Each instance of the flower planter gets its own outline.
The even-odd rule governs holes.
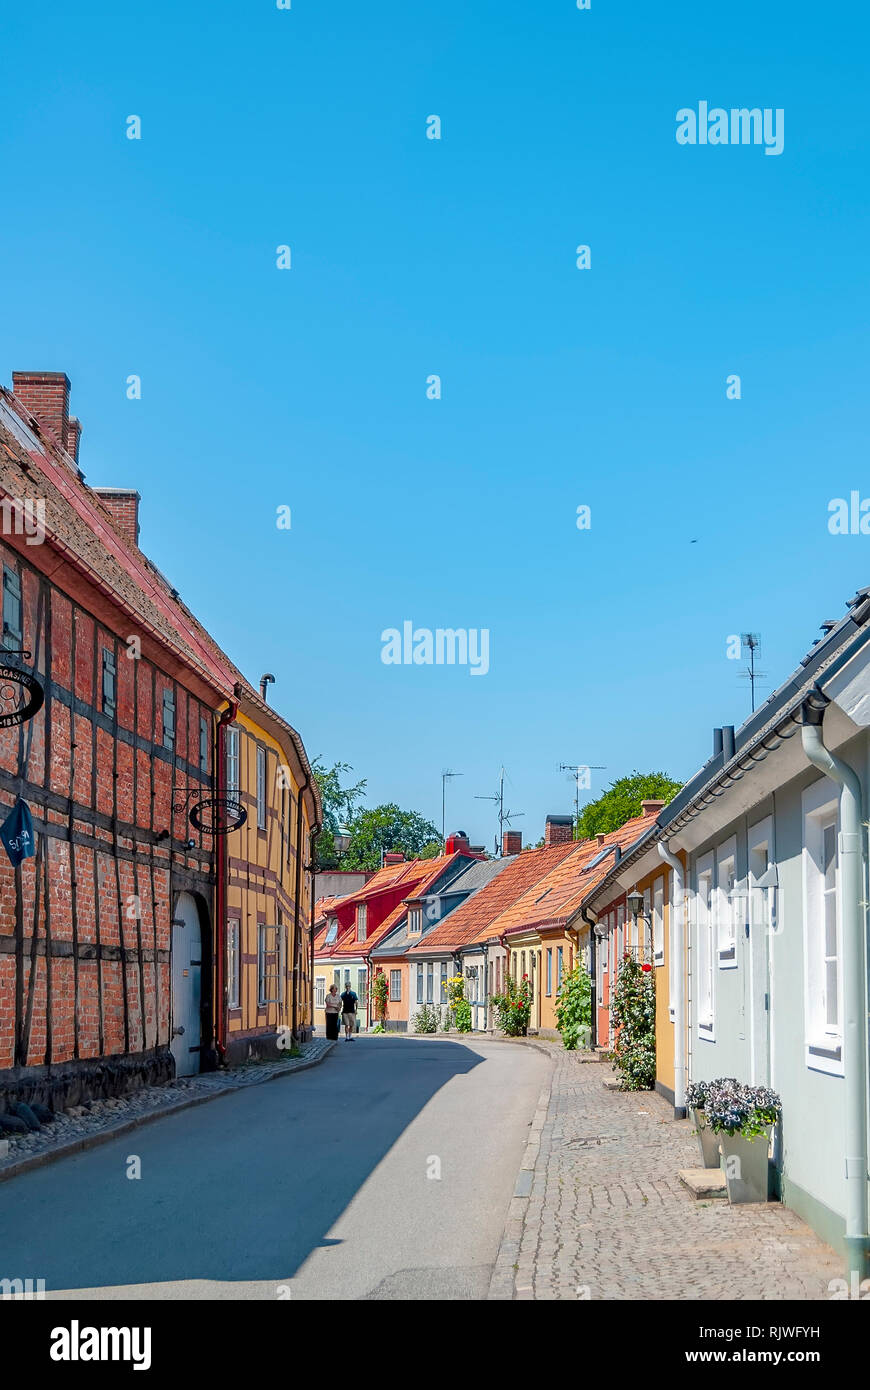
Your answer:
[[[751,1140],[738,1133],[730,1135],[725,1131],[716,1136],[721,1143],[722,1167],[725,1173],[728,1196],[731,1204],[741,1204],[751,1202],[767,1202],[768,1198],[770,1127],[762,1134]]]
[[[707,1123],[705,1112],[701,1109],[694,1109],[692,1113],[698,1137],[699,1144],[704,1168],[720,1168],[720,1140],[722,1136],[713,1132]]]

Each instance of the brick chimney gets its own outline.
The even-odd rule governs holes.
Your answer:
[[[389,851],[384,853],[383,858],[383,866],[385,867],[397,865],[405,862],[405,857],[403,852],[399,851]]]
[[[132,489],[97,487],[92,489],[98,496],[112,516],[117,528],[131,547],[138,547],[139,528],[138,509],[141,498],[139,492]]]
[[[595,837],[597,842],[598,846],[603,846],[607,837],[605,832],[598,832]]]
[[[548,815],[545,824],[545,846],[569,842],[573,839],[573,820],[572,816],[554,815]]]
[[[67,452],[78,467],[78,458],[79,446],[82,429],[80,421],[75,417],[70,416],[68,419],[68,435]]]
[[[64,451],[68,449],[69,407],[70,381],[64,372],[12,371],[13,393],[25,409]]]
[[[663,799],[646,799],[641,802],[642,813],[645,815],[657,815],[664,807],[666,803]]]
[[[504,830],[502,840],[502,853],[505,857],[519,854],[522,850],[522,831],[518,830]]]
[[[462,853],[469,854],[471,850],[470,844],[466,832],[462,831],[456,831],[446,838],[444,850],[445,855],[449,855],[455,853]]]

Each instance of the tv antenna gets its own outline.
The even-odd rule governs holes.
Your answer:
[[[596,770],[607,770],[605,765],[579,765],[560,763],[559,769],[571,774],[575,785],[575,834],[577,824],[579,820],[579,797],[581,773]]]
[[[441,773],[442,787],[442,850],[446,842],[446,781],[465,774],[446,769]]]
[[[755,698],[756,682],[761,678],[765,678],[767,673],[755,669],[755,654],[760,645],[760,634],[754,633],[743,633],[741,637],[741,646],[749,652],[749,667],[740,673],[741,677],[749,680],[751,695],[751,712],[755,713],[756,703]]]
[[[500,771],[499,790],[498,794],[487,796],[475,796],[475,799],[484,799],[497,803],[499,808],[498,819],[498,833],[495,844],[495,852],[498,857],[502,854],[503,844],[503,831],[505,825],[510,825],[511,821],[522,817],[525,813],[520,812],[504,811],[504,792],[505,770],[503,766]]]

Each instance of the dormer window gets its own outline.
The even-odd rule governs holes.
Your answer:
[[[356,921],[356,938],[358,942],[365,941],[367,932],[367,906],[364,902],[357,906]]]
[[[422,909],[419,905],[409,908],[408,921],[408,929],[409,935],[419,935],[422,930]]]

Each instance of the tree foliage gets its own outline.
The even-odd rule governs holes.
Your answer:
[[[323,826],[317,840],[315,849],[317,866],[322,869],[335,868],[338,863],[338,856],[333,839],[340,828],[346,829],[353,818],[356,804],[364,794],[367,783],[365,778],[352,785],[343,785],[344,776],[353,770],[349,764],[337,761],[328,769],[324,764],[322,758],[318,757],[312,762],[312,771],[320,793],[323,806],[324,818]]]
[[[590,839],[599,833],[608,833],[617,829],[628,820],[641,814],[643,799],[662,799],[667,803],[681,788],[682,784],[662,772],[642,774],[635,770],[631,775],[616,779],[601,796],[581,809],[578,820],[576,833],[578,839]]]
[[[440,837],[435,825],[414,811],[402,811],[394,802],[355,812],[347,827],[350,833],[350,845],[341,859],[341,868],[349,870],[375,870],[380,868],[383,852],[402,851],[406,858],[435,858],[441,851]]]

